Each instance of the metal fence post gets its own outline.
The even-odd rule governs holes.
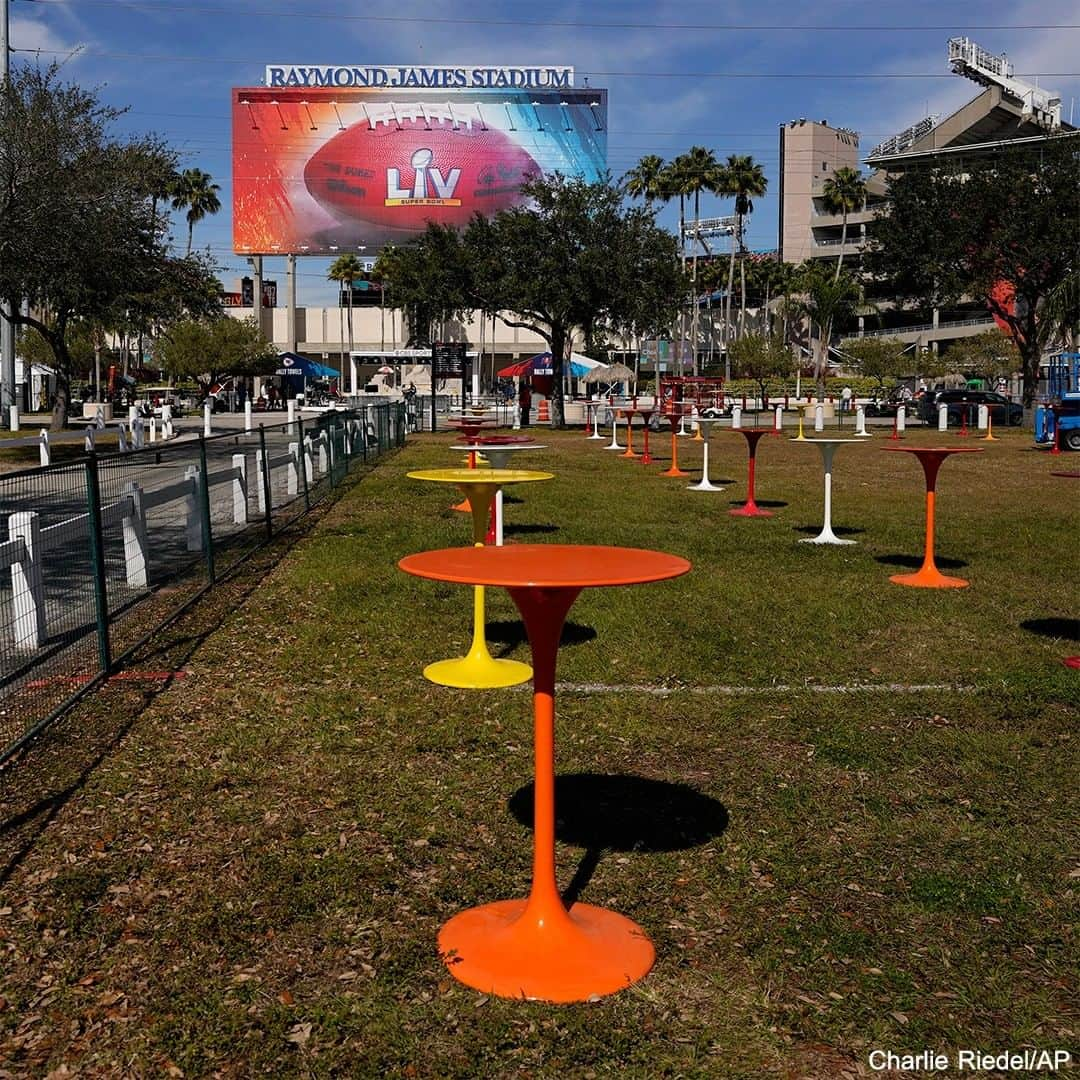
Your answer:
[[[198,480],[203,542],[205,552],[209,584],[214,585],[216,580],[210,510],[208,473],[205,435],[199,435],[200,472]]]
[[[361,411],[361,421],[362,443],[363,450],[362,453],[364,463],[367,464],[368,454],[368,409],[365,405]]]
[[[94,580],[95,608],[98,642],[99,665],[102,672],[108,672],[111,668],[111,652],[109,636],[108,604],[102,528],[100,487],[97,458],[92,454],[87,460],[85,468],[87,504],[87,515],[92,572]]]
[[[335,488],[335,474],[337,461],[336,444],[336,437],[337,431],[336,420],[332,419],[323,430],[323,434],[327,451],[327,460],[329,479],[331,489]]]
[[[310,502],[308,468],[308,460],[304,429],[303,417],[299,417],[297,422],[298,428],[298,446],[300,454],[300,473],[302,480],[305,513],[310,509]]]
[[[259,429],[260,454],[261,462],[261,475],[258,482],[262,485],[265,519],[268,539],[273,537],[271,493],[271,480],[270,465],[268,457],[264,425],[260,424]]]

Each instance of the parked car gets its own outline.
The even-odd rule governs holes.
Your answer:
[[[1020,403],[1014,402],[1002,394],[992,391],[955,389],[941,391],[934,394],[928,393],[919,399],[918,416],[929,424],[937,421],[939,405],[944,404],[948,407],[948,424],[960,425],[966,413],[969,425],[977,420],[978,407],[982,405],[991,406],[993,423],[1019,426],[1023,420],[1023,408]]]

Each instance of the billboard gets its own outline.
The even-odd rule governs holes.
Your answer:
[[[232,90],[234,251],[246,254],[332,254],[346,250],[370,256],[387,244],[405,242],[422,232],[428,221],[463,227],[476,211],[487,215],[524,202],[518,188],[529,177],[557,172],[595,182],[607,174],[607,93],[596,89],[385,89],[282,86]]]

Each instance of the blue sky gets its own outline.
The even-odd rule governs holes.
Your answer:
[[[247,269],[231,247],[229,88],[261,85],[265,64],[565,64],[576,68],[576,82],[609,89],[609,168],[617,178],[649,152],[669,158],[700,144],[721,156],[749,152],[764,165],[771,194],[756,203],[747,238],[751,248],[775,248],[778,125],[801,116],[859,130],[862,152],[931,112],[948,113],[978,93],[976,84],[948,73],[946,39],[964,33],[995,54],[1006,51],[1020,75],[1062,94],[1064,117],[1080,118],[1080,9],[1075,0],[1022,0],[979,3],[931,0],[868,4],[863,0],[820,0],[816,4],[738,0],[725,4],[594,0],[590,3],[446,2],[368,6],[323,0],[10,0],[11,38],[15,50],[39,50],[43,62],[82,48],[66,65],[67,78],[98,88],[104,101],[131,108],[119,128],[160,133],[181,153],[183,166],[207,170],[221,187],[222,212],[195,227],[195,245],[210,248],[227,283]],[[326,261],[301,260],[298,293],[301,304],[333,303],[334,292],[325,279]],[[730,203],[705,196],[702,215],[730,213]],[[284,285],[283,260],[267,260],[266,273]],[[678,216],[672,208],[662,213],[661,222],[674,228]],[[180,247],[186,242],[186,225],[178,220],[175,232]],[[14,62],[33,60],[32,53],[17,51]]]

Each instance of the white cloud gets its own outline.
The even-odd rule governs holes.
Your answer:
[[[49,26],[42,20],[13,15],[10,20],[10,38],[12,48],[16,50],[43,51],[51,60],[53,52],[65,54],[78,48],[78,44],[63,39]]]

